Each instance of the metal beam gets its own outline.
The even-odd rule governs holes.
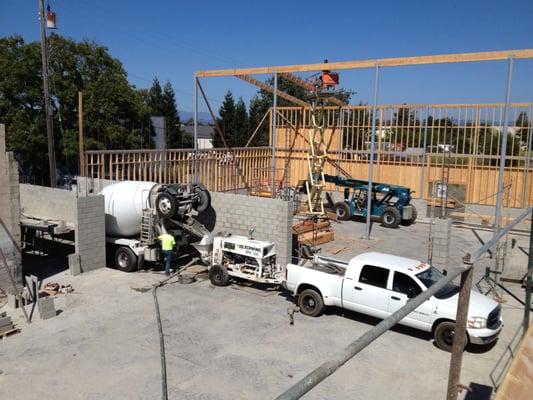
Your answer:
[[[235,76],[238,78],[259,87],[260,88],[273,94],[276,90],[274,87],[267,84],[248,75],[241,75],[243,74]],[[277,89],[277,96],[285,99],[286,100],[303,107],[309,107],[309,104],[306,102]]]
[[[365,236],[366,240],[370,240],[371,223],[372,207],[373,198],[372,194],[373,178],[374,159],[375,147],[375,142],[377,110],[378,95],[379,85],[379,66],[376,64],[375,69],[374,91],[373,98],[372,117],[371,140],[370,158],[369,167],[368,187],[367,198],[367,206],[366,225]]]
[[[452,54],[422,56],[376,59],[321,63],[278,66],[273,66],[249,68],[236,68],[217,70],[196,71],[195,76],[200,77],[217,77],[256,74],[271,74],[275,72],[281,73],[288,72],[310,72],[328,70],[362,69],[371,68],[377,66],[384,67],[418,65],[473,62],[506,60],[511,57],[515,59],[524,59],[533,58],[533,49],[521,49],[517,50],[494,51]]]

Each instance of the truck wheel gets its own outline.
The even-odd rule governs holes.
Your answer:
[[[197,204],[196,208],[198,212],[202,212],[206,210],[210,207],[211,203],[211,197],[209,191],[202,185],[196,185],[193,190],[194,194],[198,194],[199,200],[198,204]]]
[[[322,314],[324,310],[324,305],[322,297],[318,292],[312,289],[306,289],[299,294],[297,302],[301,312],[305,315],[309,316],[316,317]]]
[[[399,210],[393,207],[387,207],[383,212],[383,213],[381,217],[381,222],[384,227],[391,228],[397,228],[401,221],[401,216]]]
[[[338,219],[344,221],[349,220],[351,215],[351,213],[349,205],[345,202],[337,202],[335,205],[335,211]]]
[[[226,268],[218,264],[214,264],[216,265],[211,266],[209,270],[209,278],[212,284],[216,286],[227,286],[229,283],[229,276],[228,272]]]
[[[137,257],[133,251],[130,248],[122,246],[117,249],[115,253],[115,264],[118,270],[125,272],[132,272],[137,270]]]
[[[163,192],[159,193],[156,199],[156,208],[159,214],[163,218],[168,219],[173,217],[176,212],[177,206],[175,197],[168,193]]]
[[[454,338],[455,334],[455,323],[451,321],[445,321],[438,324],[434,332],[435,342],[438,347],[444,351],[451,352]],[[468,340],[466,340],[464,345],[466,346]]]

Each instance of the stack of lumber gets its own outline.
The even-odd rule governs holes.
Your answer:
[[[11,317],[7,316],[5,312],[0,314],[0,337],[3,338],[8,335],[15,332],[18,332],[18,329],[16,329],[12,322]]]
[[[329,242],[334,241],[334,234],[329,220],[321,220],[316,222],[311,219],[307,219],[296,222],[293,226],[293,234],[297,235],[299,244],[315,246]]]

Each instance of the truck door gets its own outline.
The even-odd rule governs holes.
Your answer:
[[[409,299],[415,297],[422,292],[422,287],[409,276],[396,270],[394,273],[388,306],[389,315],[393,313],[406,304]],[[429,299],[412,312],[402,320],[402,324],[427,331],[431,329],[431,316],[434,310],[434,304],[433,299]]]
[[[359,276],[353,277],[346,277],[343,286],[343,305],[345,308],[380,318],[385,318],[388,314],[389,291],[387,285],[390,271],[386,268],[369,265],[364,265],[361,269]]]

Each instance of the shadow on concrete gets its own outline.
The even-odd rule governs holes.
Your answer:
[[[36,239],[35,244],[26,246],[22,252],[23,276],[33,275],[37,276],[41,280],[42,280],[68,269],[68,255],[75,252],[74,245],[63,242],[54,241],[45,239]]]
[[[465,394],[464,400],[487,400],[491,399],[493,388],[490,386],[475,383],[471,382],[469,386],[471,390]]]

